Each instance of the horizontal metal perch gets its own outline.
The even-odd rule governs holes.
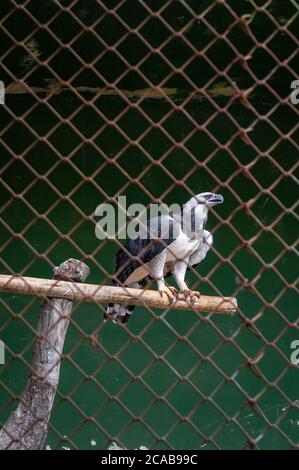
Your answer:
[[[137,305],[153,307],[163,309],[171,307],[173,309],[198,311],[199,312],[212,312],[217,313],[236,312],[237,308],[237,299],[233,297],[227,297],[207,296],[203,295],[192,304],[189,300],[185,300],[181,295],[171,306],[166,295],[161,296],[158,291],[108,286],[101,286],[89,284],[77,283],[60,280],[52,280],[40,278],[24,277],[5,275],[0,275],[0,292],[12,292],[18,294],[23,294],[34,295],[40,297],[52,297],[77,301],[88,301],[98,303],[106,303],[111,302],[115,303]]]

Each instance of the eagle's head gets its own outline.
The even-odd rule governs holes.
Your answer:
[[[219,194],[209,192],[205,192],[197,195],[193,198],[196,206],[198,204],[203,204],[208,208],[209,208],[217,204],[222,204],[224,200],[223,196]]]
[[[183,207],[181,211],[181,216],[183,220],[183,231],[188,234],[196,232],[200,233],[203,229],[207,221],[208,213],[209,209],[215,205],[223,203],[224,199],[222,195],[214,193],[208,192],[203,192],[191,198]]]

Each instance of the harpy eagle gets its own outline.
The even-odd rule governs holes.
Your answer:
[[[205,257],[213,242],[213,235],[205,229],[209,209],[214,205],[223,203],[223,197],[219,194],[205,192],[192,197],[183,207],[180,212],[169,215],[164,215],[150,219],[147,225],[140,227],[135,237],[116,253],[114,285],[135,288],[143,288],[152,280],[157,282],[158,289],[162,296],[165,292],[171,304],[178,294],[178,290],[166,284],[165,277],[173,275],[180,292],[184,294],[185,298],[190,298],[193,302],[195,297],[200,297],[199,293],[190,290],[185,281],[186,271],[201,262]],[[127,322],[134,309],[132,305],[109,304],[104,315],[105,319],[112,317],[114,322],[123,324]]]

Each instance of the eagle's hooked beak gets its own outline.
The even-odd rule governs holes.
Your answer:
[[[213,206],[211,205],[222,204],[224,201],[224,199],[222,195],[218,194],[212,194],[208,200],[208,205]]]

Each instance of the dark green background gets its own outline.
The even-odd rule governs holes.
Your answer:
[[[276,56],[276,61],[261,47],[253,51],[249,66],[256,79],[238,61],[233,64],[226,77],[215,72],[203,57],[196,58],[184,71],[197,87],[202,87],[213,77],[207,88],[210,101],[198,90],[184,107],[188,115],[177,109],[162,124],[168,136],[160,129],[152,126],[142,112],[157,124],[175,105],[181,105],[194,89],[180,73],[174,73],[162,86],[173,89],[168,99],[143,98],[136,109],[137,93],[127,101],[119,90],[137,91],[158,85],[170,72],[169,66],[155,53],[140,68],[147,80],[132,71],[119,81],[117,76],[128,68],[112,50],[94,65],[103,76],[102,82],[92,69],[84,69],[72,83],[73,88],[52,96],[36,106],[36,98],[29,94],[7,94],[6,107],[0,106],[1,131],[13,120],[13,125],[1,133],[0,152],[0,272],[50,278],[52,267],[70,257],[84,259],[92,270],[88,282],[107,284],[107,275],[113,273],[113,258],[118,246],[112,241],[99,242],[96,238],[94,211],[97,205],[119,195],[127,195],[128,204],[135,202],[149,204],[160,199],[167,203],[183,203],[193,194],[203,191],[220,191],[226,203],[210,215],[208,225],[215,235],[214,249],[199,268],[201,293],[237,295],[241,313],[233,315],[200,315],[190,312],[137,309],[126,329],[102,321],[101,308],[87,303],[76,306],[65,346],[59,389],[47,442],[51,447],[106,448],[113,440],[128,448],[138,447],[188,449],[237,449],[250,447],[246,431],[261,449],[289,448],[299,440],[299,370],[289,364],[291,340],[298,339],[296,291],[293,287],[298,271],[294,250],[297,237],[295,214],[289,210],[299,198],[292,170],[299,156],[295,144],[298,133],[279,141],[277,131],[264,119],[254,122],[254,113],[239,100],[231,100],[232,80],[239,89],[247,89],[264,77],[275,93],[258,84],[248,99],[261,118],[276,105],[270,119],[283,134],[291,131],[298,121],[298,114],[287,104],[278,104],[277,97],[287,98],[299,57],[292,58],[289,69],[278,63],[296,50],[296,44],[287,33],[277,33],[268,46]],[[62,80],[68,80],[81,67],[68,49],[58,50],[58,44],[44,28],[31,35],[34,25],[29,16],[10,1],[1,1],[1,15],[14,11],[0,29],[0,78],[6,85],[23,78],[29,86],[43,88],[38,96],[47,98],[46,88],[55,77],[42,63],[57,49],[58,53],[48,64]],[[11,399],[24,389],[39,310],[41,302],[28,297],[0,294],[0,336],[7,346],[7,362],[1,369],[0,414],[2,423],[17,404]],[[105,12],[96,2],[58,2],[73,9],[74,17],[67,10],[50,24],[51,31],[66,45],[82,28],[74,18],[89,26]],[[176,31],[189,23],[185,36],[200,51],[216,36],[205,24],[194,19],[180,1],[172,1],[162,16]],[[237,23],[227,35],[236,50],[219,39],[206,55],[222,71],[239,53],[248,54],[255,43]],[[262,11],[257,13],[251,2],[228,1],[237,15],[252,14],[250,28],[257,41],[264,42],[276,27]],[[233,19],[225,7],[210,1],[189,1],[189,5],[221,34],[231,26]],[[93,61],[104,48],[100,40],[87,31],[72,46],[85,62]],[[124,33],[123,25],[107,13],[94,29],[108,45],[114,45]],[[175,67],[181,67],[192,53],[181,38],[173,38],[162,52]],[[132,29],[149,15],[138,1],[128,0],[117,12]],[[147,53],[147,49],[134,34],[116,48],[134,66]],[[153,47],[159,47],[169,34],[157,16],[140,29],[143,36]],[[54,2],[32,0],[26,7],[40,22],[49,22],[59,7]],[[284,24],[296,13],[295,2],[273,1],[268,9],[279,24]],[[150,161],[158,161],[171,146],[171,138],[180,143],[195,128],[190,116],[199,126],[183,147],[175,148],[162,163],[169,173]],[[35,59],[31,62],[23,45],[15,46],[6,54],[12,44],[8,31],[19,41],[34,41]],[[117,85],[114,96],[95,96],[106,82]],[[252,144],[235,135],[236,123],[243,128],[254,127],[248,135]],[[259,152],[266,152],[276,142],[270,155],[259,156],[248,174],[244,167],[255,160]],[[277,224],[270,225],[284,211],[271,196],[276,196],[287,210]],[[202,126],[215,111],[215,105],[221,109],[207,127],[211,135]],[[100,346],[92,347],[90,336],[96,329]],[[248,364],[261,350],[263,354],[256,368]],[[188,283],[198,288],[198,277],[188,273]],[[287,28],[292,33],[298,32],[298,17]],[[167,2],[149,1],[148,5],[155,10]],[[61,126],[48,138],[42,139],[59,121]],[[95,107],[85,105],[74,115],[80,105],[94,98]],[[74,152],[75,147],[82,142],[82,135],[91,140]],[[269,195],[266,190],[284,173]],[[134,143],[145,130],[150,131],[138,141],[144,150]],[[257,407],[247,402],[258,394]],[[252,326],[244,321],[259,314]],[[118,1],[101,2],[110,7],[117,6]],[[78,133],[62,119],[70,118]],[[230,100],[229,114],[221,111]],[[184,185],[176,184],[190,172]],[[139,183],[131,181],[145,171]],[[283,238],[289,249],[284,248],[277,236]],[[205,441],[201,433],[208,438],[213,435],[213,442]],[[228,149],[221,147],[232,139]],[[129,142],[126,151],[118,153]]]

